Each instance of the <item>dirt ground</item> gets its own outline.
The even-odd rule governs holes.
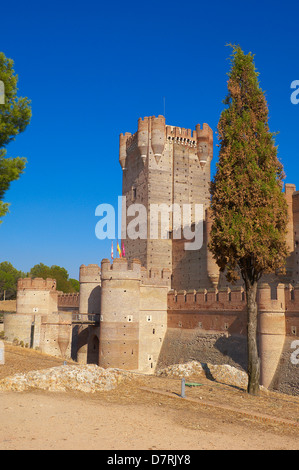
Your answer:
[[[58,393],[37,391],[23,392],[0,392],[1,413],[0,426],[0,450],[24,450],[135,450],[169,451],[206,450],[275,450],[298,450],[299,412],[299,398],[275,393],[263,393],[258,397],[248,396],[245,390],[211,381],[202,376],[188,378],[187,382],[197,381],[201,386],[193,387],[186,387],[186,399],[180,398],[181,380],[176,378],[163,378],[136,374],[133,379],[127,379],[115,390],[108,392],[99,392],[90,395],[77,392]],[[62,361],[35,351],[5,344],[5,364],[0,366],[0,379],[21,372],[46,368],[61,365]]]

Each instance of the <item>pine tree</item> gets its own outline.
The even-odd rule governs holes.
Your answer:
[[[6,148],[9,143],[14,140],[17,135],[25,130],[29,123],[31,118],[31,113],[30,102],[27,98],[17,97],[17,89],[18,78],[13,69],[14,63],[11,59],[7,59],[4,53],[0,52],[0,78],[1,88],[4,92],[4,96],[0,103],[0,217],[3,217],[8,211],[9,204],[3,202],[4,197],[6,192],[9,188],[12,181],[19,179],[25,168],[26,160],[20,157],[12,158],[6,158],[7,153]]]
[[[287,252],[286,238],[287,220],[287,203],[282,191],[284,175],[282,164],[278,160],[274,134],[270,132],[268,121],[268,108],[264,93],[260,87],[254,63],[254,56],[250,53],[245,55],[240,46],[233,45],[231,59],[231,69],[228,75],[228,94],[224,102],[226,106],[221,115],[218,125],[218,132],[220,144],[219,160],[215,177],[211,183],[211,207],[214,220],[211,232],[210,248],[221,271],[226,273],[227,280],[234,283],[241,275],[244,282],[247,301],[248,371],[248,393],[256,395],[259,391],[260,365],[257,344],[257,285],[263,273],[273,273],[284,269]]]

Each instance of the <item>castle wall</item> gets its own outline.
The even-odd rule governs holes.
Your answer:
[[[15,314],[13,313],[9,313],[4,315],[4,330],[6,341],[13,342],[14,340],[23,341],[24,345],[29,347],[32,341],[32,325],[34,322],[35,316],[33,315]]]
[[[237,287],[233,289],[226,288],[220,289],[205,289],[175,292],[171,291],[168,295],[168,329],[159,359],[159,367],[178,362],[184,362],[195,359],[201,362],[224,363],[240,367],[247,371],[247,310],[244,291],[242,287]],[[261,361],[261,385],[283,391],[292,390],[293,394],[296,382],[298,393],[299,371],[291,361],[292,351],[289,346],[298,338],[299,322],[299,286],[294,287],[278,284],[276,291],[268,284],[259,285],[257,301],[259,314],[258,323],[258,344]]]
[[[40,350],[46,354],[64,358],[71,358],[71,349],[72,327],[72,313],[62,313],[60,314],[54,314],[41,317],[41,321],[39,327],[39,342],[38,346]]]

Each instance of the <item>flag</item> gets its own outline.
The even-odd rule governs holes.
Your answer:
[[[124,244],[123,242],[122,251],[122,256],[125,257],[125,249]]]
[[[114,254],[113,247],[113,243],[112,241],[111,252],[111,258],[113,261]]]
[[[118,241],[117,243],[117,250],[119,254],[120,259],[122,256],[120,247]]]

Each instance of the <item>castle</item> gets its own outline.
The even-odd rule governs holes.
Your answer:
[[[227,363],[247,369],[246,300],[241,282],[235,286],[229,285],[217,266],[207,247],[211,222],[209,211],[210,197],[209,190],[211,161],[213,157],[213,131],[207,124],[197,125],[194,131],[166,124],[163,116],[138,119],[138,132],[120,134],[119,159],[123,172],[123,193],[126,203],[126,229],[132,221],[130,205],[139,204],[149,209],[152,205],[190,207],[191,226],[196,226],[195,204],[203,206],[203,243],[199,250],[186,250],[186,238],[173,236],[176,228],[173,214],[169,214],[169,228],[167,236],[149,237],[149,223],[146,227],[148,237],[124,237],[126,258],[103,259],[100,266],[96,264],[80,267],[80,295],[57,293],[55,280],[19,279],[16,314],[5,315],[4,323],[5,335],[10,342],[16,338],[31,347],[35,347],[47,353],[66,358],[71,357],[81,363],[95,363],[103,367],[114,367],[154,374],[158,367],[194,359],[203,362]],[[259,348],[261,360],[261,385],[291,393],[298,393],[299,376],[297,362],[290,359],[299,338],[299,194],[294,185],[285,184],[285,195],[289,207],[288,244],[290,253],[285,276],[263,276],[258,290],[259,326]]]

